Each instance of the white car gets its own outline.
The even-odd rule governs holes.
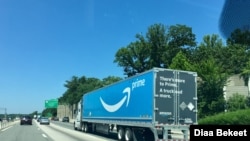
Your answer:
[[[49,125],[50,123],[50,121],[48,117],[41,117],[39,121],[41,125],[42,124],[46,124]]]

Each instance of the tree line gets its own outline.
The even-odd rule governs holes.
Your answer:
[[[200,43],[196,43],[196,35],[192,32],[192,28],[185,25],[180,25],[180,24],[168,26],[160,23],[150,25],[145,35],[141,34],[135,34],[135,41],[133,41],[126,46],[122,47],[116,52],[114,61],[118,66],[123,68],[125,78],[118,77],[110,75],[102,80],[94,77],[88,78],[84,76],[79,77],[74,76],[64,84],[67,89],[59,99],[59,103],[72,105],[77,103],[85,93],[102,87],[143,72],[153,68],[154,67],[190,71],[196,71],[199,77],[197,95],[198,95],[198,114],[199,118],[223,112],[227,109],[235,110],[235,106],[230,105],[237,99],[242,101],[242,98],[238,96],[234,99],[230,99],[230,102],[225,101],[223,94],[223,88],[226,84],[229,77],[235,74],[240,74],[240,77],[244,79],[246,86],[248,81],[250,73],[250,32],[237,29],[228,38],[225,43],[220,36],[215,34],[209,35],[205,35]],[[249,101],[245,100],[242,107],[247,108],[249,107]]]

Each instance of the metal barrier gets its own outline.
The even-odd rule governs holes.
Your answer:
[[[14,122],[10,121],[11,122],[6,121],[0,121],[0,129],[1,129],[5,128],[9,126]]]

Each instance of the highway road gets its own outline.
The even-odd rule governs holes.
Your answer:
[[[52,123],[49,125],[41,125],[34,120],[33,121],[33,125],[22,125],[17,121],[5,128],[0,129],[0,140],[3,141],[93,141],[115,141],[114,139],[105,137],[103,136],[96,135],[83,133],[83,132],[73,130],[72,125],[70,130],[69,128],[70,126],[69,124],[71,123],[60,123],[63,124],[63,127],[56,124],[60,124],[58,123]]]
[[[98,135],[94,134],[82,133],[84,132],[74,130],[73,128],[73,124],[71,123],[64,122],[58,121],[51,121],[50,125],[41,125],[35,120],[33,120],[33,125],[20,125],[20,121],[10,122],[7,127],[6,125],[4,128],[0,128],[0,141],[117,141],[116,136],[117,135],[110,136],[106,136],[102,134]],[[174,133],[173,138],[178,139],[183,139],[183,135],[179,134],[175,134]]]

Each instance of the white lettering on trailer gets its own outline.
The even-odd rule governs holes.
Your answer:
[[[181,90],[179,86],[181,82],[182,83],[185,83],[185,80],[183,79],[172,78],[161,76],[160,75],[160,79],[159,86],[160,86],[159,93],[164,94],[183,94],[183,90]],[[171,95],[167,96],[162,96],[160,97],[167,98],[165,97],[171,98]]]
[[[165,82],[165,86],[176,87],[178,86],[176,85],[178,84],[174,83]]]
[[[163,93],[176,94],[183,94],[183,91],[182,90],[178,90],[170,89],[160,88],[160,91],[158,92]]]
[[[160,81],[170,82],[181,83],[185,83],[185,80],[183,79],[172,78],[168,78],[163,76],[160,76]]]
[[[135,87],[136,88],[140,87],[145,86],[145,81],[146,83],[145,79],[138,80],[138,78],[136,81],[132,83],[132,91]]]
[[[172,115],[172,112],[159,112],[159,115],[167,116]]]
[[[160,97],[163,98],[172,98],[171,95],[164,94],[160,94]]]

